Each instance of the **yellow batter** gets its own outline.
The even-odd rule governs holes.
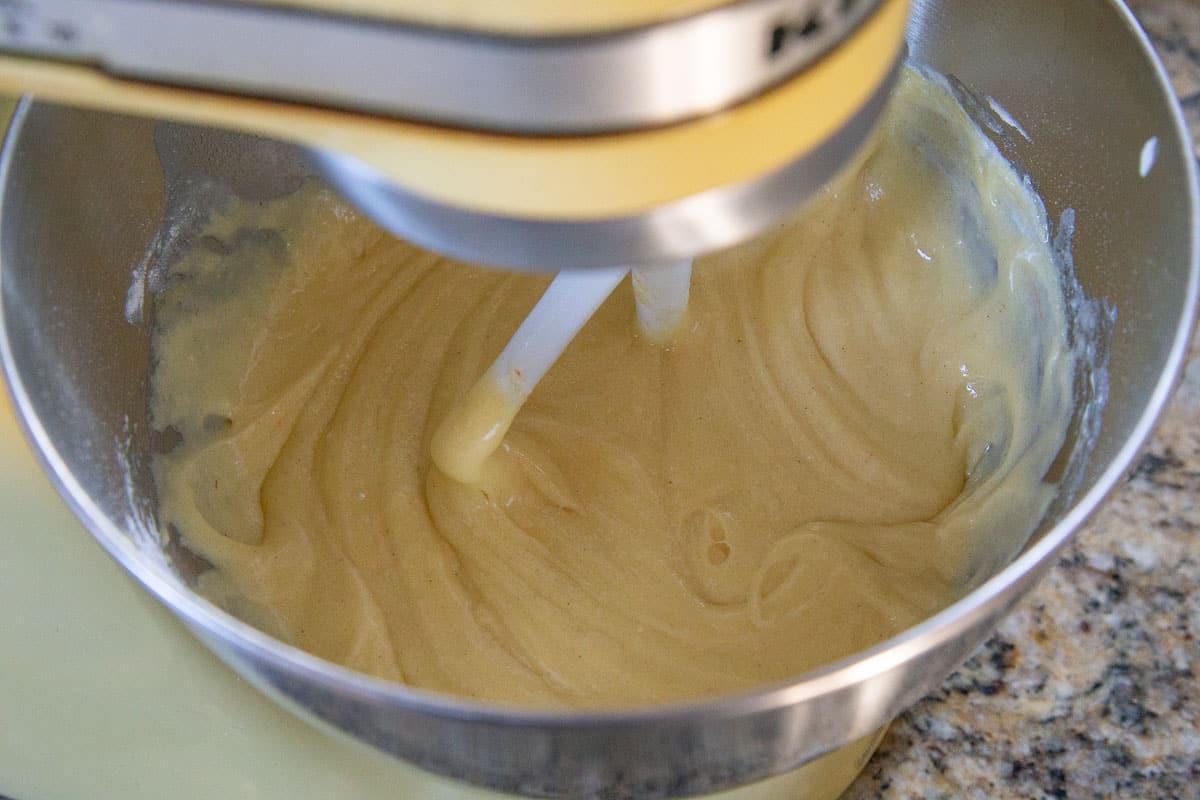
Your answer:
[[[171,270],[171,287],[157,299],[153,420],[178,440],[155,464],[161,515],[213,569],[204,576],[203,589],[235,612],[308,651],[369,673],[437,691],[531,707],[611,707],[697,698],[778,681],[875,644],[930,615],[1009,559],[1039,520],[1054,490],[1042,481],[1062,442],[1071,411],[1072,354],[1067,350],[1063,300],[1041,204],[939,84],[908,74],[870,156],[792,221],[754,242],[697,262],[687,323],[666,350],[639,338],[629,283],[620,287],[536,389],[474,487],[455,482],[431,466],[429,438],[500,350],[548,281],[464,266],[388,238],[318,185],[268,204],[235,202]]]

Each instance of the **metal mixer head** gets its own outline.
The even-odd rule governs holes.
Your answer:
[[[745,239],[793,210],[845,166],[865,143],[883,109],[900,60],[908,0],[650,0],[640,3],[557,4],[526,0],[509,4],[308,0],[199,3],[180,0],[27,0],[0,10],[0,86],[74,104],[221,125],[310,145],[328,180],[391,233],[459,258],[516,269],[562,269],[650,263],[689,257]]]

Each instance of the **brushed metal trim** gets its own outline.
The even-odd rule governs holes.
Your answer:
[[[368,112],[450,126],[524,134],[587,134],[655,127],[705,115],[753,97],[793,76],[838,45],[880,7],[882,0],[747,0],[667,22],[615,32],[549,37],[479,34],[292,8],[265,7],[219,0],[10,0],[0,3],[0,52],[93,64],[118,76]]]

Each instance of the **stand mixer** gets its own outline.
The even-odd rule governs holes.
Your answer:
[[[1122,5],[1101,0],[914,1],[896,0],[611,0],[602,3],[460,0],[19,0],[0,4],[0,89],[118,116],[26,102],[17,113],[0,173],[1,355],[16,408],[61,493],[102,545],[242,677],[302,717],[438,774],[506,792],[553,797],[683,797],[740,786],[802,767],[832,769],[847,782],[876,744],[878,731],[964,659],[1053,561],[1054,553],[1125,472],[1179,368],[1196,300],[1195,175],[1180,119],[1150,52]],[[121,312],[133,267],[162,218],[162,161],[150,120],[163,118],[263,135],[307,147],[327,180],[393,234],[455,257],[514,270],[602,272],[616,265],[653,270],[745,239],[787,215],[854,159],[881,115],[902,58],[906,22],[914,59],[999,99],[1020,119],[1038,119],[1025,163],[1054,212],[1071,205],[1083,221],[1112,218],[1124,235],[1110,242],[1083,225],[1075,241],[1081,279],[1088,293],[1113,298],[1133,333],[1113,340],[1112,364],[1123,381],[1077,495],[1064,496],[1021,557],[952,606],[884,644],[788,682],[706,702],[614,712],[536,712],[485,705],[369,678],[286,645],[209,604],[163,556],[135,540],[150,452],[147,410],[148,325],[129,324]],[[1139,185],[1105,179],[1111,153],[1138,152],[1151,134],[1161,139],[1159,167]],[[1100,95],[1140,110],[1117,127]],[[228,150],[251,160],[262,152],[244,135]],[[196,128],[195,152],[205,151],[217,132]],[[1063,25],[1073,14],[1088,15],[1090,26]]]
[[[504,4],[317,0],[294,2],[192,2],[188,0],[34,0],[0,6],[0,89],[75,106],[215,126],[290,141],[307,147],[327,181],[395,236],[462,259],[510,269],[560,271],[558,278],[477,389],[499,389],[508,409],[501,422],[464,410],[463,432],[434,447],[437,464],[457,476],[491,451],[538,379],[631,267],[643,332],[664,341],[686,307],[691,257],[746,239],[791,212],[850,162],[867,141],[882,113],[902,60],[908,0],[669,0],[568,4],[531,0]],[[796,780],[843,783],[877,739],[872,735]],[[735,774],[717,782],[698,774],[697,788],[742,782]],[[493,432],[474,437],[471,424]],[[519,386],[504,379],[525,373]]]
[[[326,179],[394,235],[465,260],[513,269],[551,270],[653,264],[686,258],[745,239],[794,209],[847,163],[870,136],[901,61],[907,0],[652,0],[577,4],[527,0],[516,3],[342,0],[216,2],[181,0],[25,0],[0,6],[0,90],[85,107],[234,128],[311,146]]]

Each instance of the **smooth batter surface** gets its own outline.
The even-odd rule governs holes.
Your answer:
[[[639,339],[628,281],[619,288],[534,392],[476,486],[457,483],[430,466],[429,439],[444,415],[492,361],[548,281],[456,264],[385,236],[317,185],[273,204],[234,203],[171,270],[171,288],[157,298],[153,419],[178,441],[156,463],[161,515],[213,569],[203,577],[203,589],[236,613],[309,651],[369,673],[440,692],[536,707],[623,706],[702,697],[782,680],[881,641],[926,617],[1009,560],[1038,521],[1054,491],[1042,481],[1062,442],[1071,412],[1072,369],[1061,290],[1041,204],[941,87],[912,74],[905,76],[874,152],[792,222],[749,244],[697,262],[687,324],[668,350]]]

